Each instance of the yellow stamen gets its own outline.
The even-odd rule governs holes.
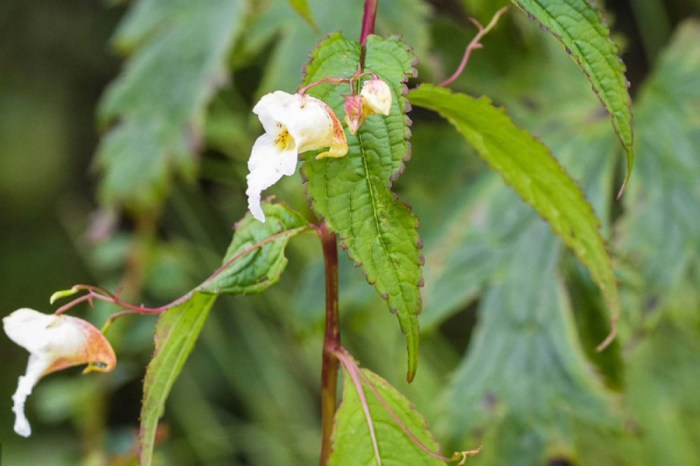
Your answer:
[[[274,142],[275,146],[282,152],[287,151],[293,149],[294,145],[294,141],[291,135],[287,130],[287,129],[283,127]]]

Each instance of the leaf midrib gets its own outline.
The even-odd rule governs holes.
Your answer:
[[[362,160],[364,172],[364,179],[369,191],[372,208],[372,213],[375,225],[380,241],[381,246],[388,258],[390,258],[390,262],[393,275],[399,285],[399,291],[403,302],[410,316],[411,311],[406,304],[409,302],[406,298],[403,288],[400,283],[400,278],[392,255],[385,242],[384,237],[378,218],[376,214],[377,210],[377,206],[374,185],[371,180],[369,167],[367,161],[365,153],[365,146],[363,140],[363,132],[358,132],[357,138],[359,143],[360,153]],[[392,297],[387,293],[388,298]]]

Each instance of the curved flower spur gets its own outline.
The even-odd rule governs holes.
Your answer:
[[[36,384],[44,375],[78,365],[87,364],[84,374],[91,371],[108,372],[116,367],[116,356],[111,346],[102,333],[90,323],[81,319],[66,315],[44,314],[32,309],[22,308],[3,318],[4,331],[12,341],[27,350],[30,354],[25,374],[19,377],[17,389],[13,396],[13,410],[16,416],[14,430],[18,434],[27,438],[31,433],[31,428],[24,411],[25,402]]]
[[[255,141],[248,164],[249,172],[247,176],[248,187],[246,191],[248,198],[248,206],[253,216],[261,222],[265,222],[265,216],[260,205],[261,192],[274,184],[284,176],[292,176],[296,169],[298,154],[306,151],[329,148],[315,158],[340,157],[346,155],[348,148],[342,125],[331,108],[321,100],[305,94],[291,94],[281,91],[276,91],[263,96],[253,109],[265,129],[265,133]]]

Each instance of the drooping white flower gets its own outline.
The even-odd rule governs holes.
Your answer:
[[[265,216],[260,205],[261,192],[274,184],[285,175],[290,176],[295,172],[298,154],[310,150],[328,148],[328,150],[318,155],[317,159],[328,157],[342,157],[347,153],[348,147],[343,129],[334,112],[323,101],[307,95],[291,94],[281,91],[275,91],[262,97],[253,110],[258,116],[266,132],[255,141],[248,164],[250,173],[247,177],[248,187],[247,192],[249,209],[255,218],[264,222]]]
[[[47,374],[76,365],[87,364],[86,372],[93,371],[108,372],[116,366],[116,359],[113,349],[101,332],[88,322],[71,316],[46,314],[27,308],[22,308],[3,318],[4,331],[10,339],[27,350],[30,354],[25,374],[19,377],[17,389],[13,396],[13,410],[16,416],[14,428],[19,435],[27,437],[31,434],[31,428],[24,412],[25,401],[40,378]]]
[[[363,98],[363,105],[372,111],[365,114],[371,114],[373,113],[388,116],[390,113],[392,101],[392,96],[391,91],[387,83],[380,79],[376,78],[373,78],[364,82],[360,94]]]

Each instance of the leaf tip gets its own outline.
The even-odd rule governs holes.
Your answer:
[[[631,158],[631,154],[628,159],[629,160],[626,173],[625,178],[616,196],[616,200],[620,200],[628,184],[631,177],[632,171],[632,165]]]
[[[601,352],[610,346],[617,336],[618,330],[617,325],[618,321],[617,317],[614,317],[611,322],[611,329],[608,335],[603,342],[600,343],[596,348],[596,352]]]
[[[409,366],[406,379],[408,383],[411,383],[414,379],[416,374],[417,368],[415,365],[413,366]]]

